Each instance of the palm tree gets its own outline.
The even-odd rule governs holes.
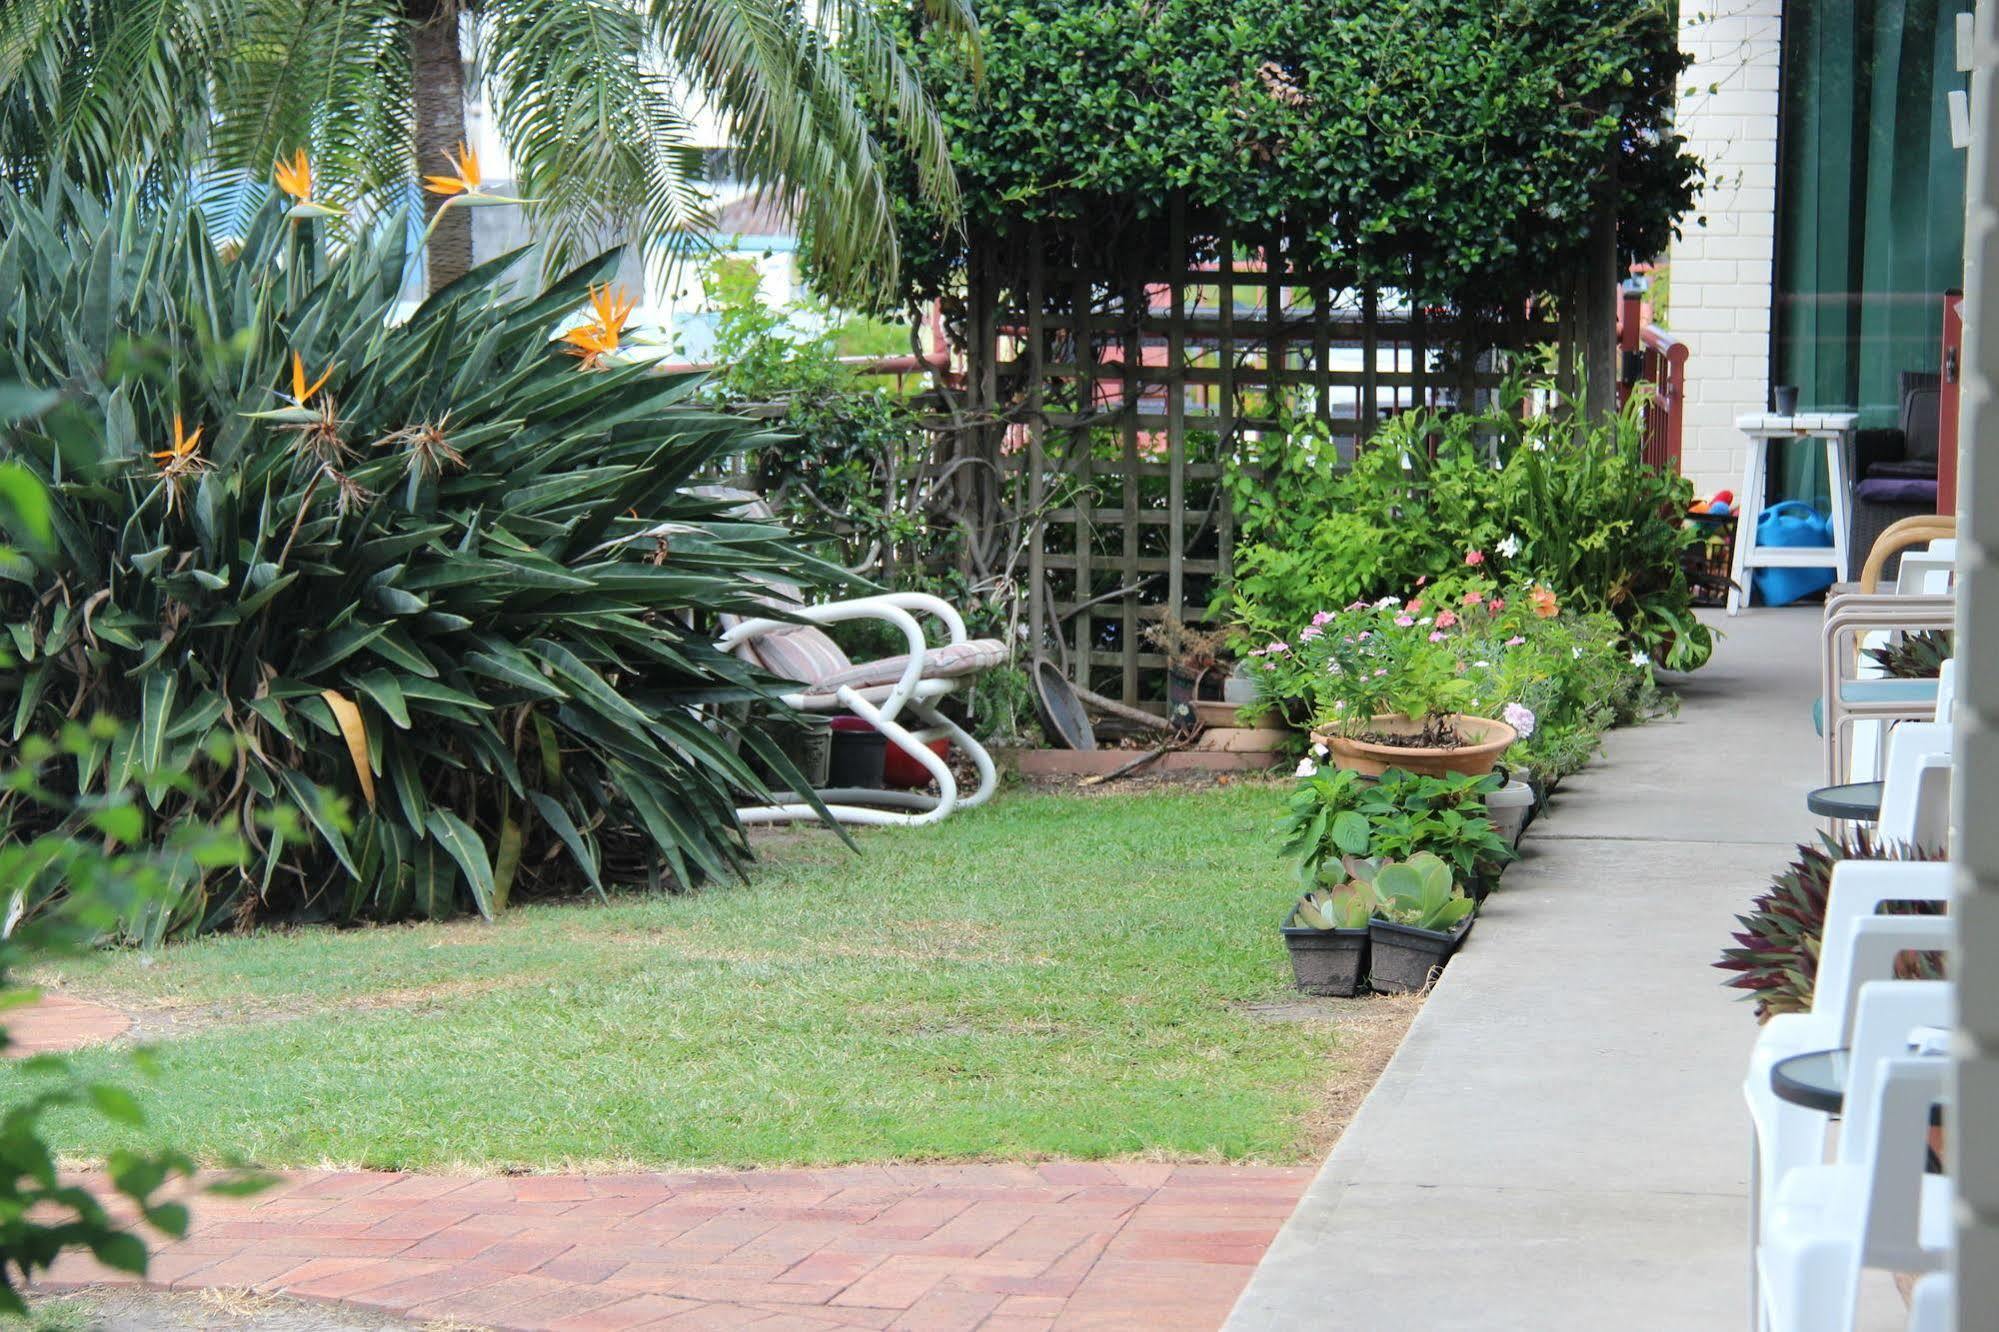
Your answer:
[[[899,256],[882,163],[885,153],[908,153],[924,194],[951,211],[957,197],[940,122],[875,0],[0,0],[0,177],[25,186],[64,172],[88,181],[143,168],[157,180],[197,169],[266,179],[274,161],[305,149],[314,164],[319,195],[366,214],[406,202],[420,174],[445,171],[448,156],[466,140],[467,95],[483,92],[514,162],[517,192],[537,201],[531,219],[553,266],[611,235],[658,241],[697,230],[703,217],[702,159],[688,128],[693,108],[710,107],[730,135],[745,179],[784,197],[831,286],[858,294],[890,291]],[[471,265],[470,213],[454,207],[434,225],[427,255],[432,290]],[[970,0],[924,0],[917,20],[973,45],[978,37]]]

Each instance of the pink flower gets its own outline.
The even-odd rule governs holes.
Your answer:
[[[1409,613],[1413,614],[1421,611],[1423,603],[1421,597],[1410,599],[1405,608]]]
[[[1415,585],[1419,588],[1425,586],[1428,580],[1427,574],[1417,578]]]
[[[1428,636],[1431,643],[1439,643],[1445,641],[1448,636],[1441,630],[1435,630]]]
[[[1465,565],[1475,567],[1481,565],[1485,559],[1485,555],[1480,551],[1475,549],[1467,552],[1465,556]]]
[[[1477,590],[1466,592],[1461,603],[1467,607],[1476,606],[1483,600],[1482,595]]]
[[[1346,608],[1349,611],[1359,611],[1367,608],[1369,603],[1357,599]]]
[[[1306,627],[1300,631],[1298,636],[1302,642],[1309,641],[1323,635],[1323,630],[1315,624]]]
[[[1442,610],[1436,617],[1436,625],[1441,629],[1446,629],[1458,623],[1458,617],[1455,613],[1448,610]]]
[[[1367,641],[1371,636],[1371,631],[1363,630],[1358,636],[1359,641]],[[1351,642],[1356,640],[1350,639],[1346,640]]]
[[[1517,635],[1505,641],[1505,646],[1516,646],[1524,644],[1526,640],[1522,637]]]
[[[1333,612],[1322,611],[1317,613],[1312,617],[1311,626],[1315,628],[1321,627],[1334,618]]]
[[[1415,621],[1411,616],[1405,614],[1397,616],[1394,622],[1398,627],[1410,627],[1414,625]]]
[[[1489,612],[1496,615],[1505,609],[1506,603],[1504,599],[1497,597],[1493,597],[1487,606]]]
[[[1388,675],[1388,670],[1385,668],[1380,668],[1375,673],[1376,678]]]

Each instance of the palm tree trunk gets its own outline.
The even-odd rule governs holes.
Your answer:
[[[459,14],[464,6],[462,0],[405,0],[410,36],[410,59],[415,121],[413,142],[420,174],[456,174],[446,166],[448,157],[467,139],[464,72],[459,40]],[[433,293],[465,273],[473,264],[473,241],[470,210],[454,207],[435,225],[426,252],[428,288]],[[426,220],[434,219],[444,201],[440,196],[424,193]]]

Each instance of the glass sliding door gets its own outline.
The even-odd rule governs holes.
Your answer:
[[[1970,0],[1793,0],[1785,6],[1772,383],[1797,385],[1802,409],[1858,412],[1862,429],[1898,424],[1898,374],[1937,370],[1943,294],[1961,281],[1964,158],[1950,143],[1946,92],[1963,84],[1955,68],[1955,16],[1971,10]],[[1784,492],[1806,499],[1823,496],[1822,465],[1817,449],[1797,451],[1781,479]]]

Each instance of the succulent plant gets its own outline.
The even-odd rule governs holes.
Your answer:
[[[1447,931],[1473,912],[1477,904],[1456,885],[1450,864],[1434,854],[1422,851],[1404,861],[1362,860],[1349,857],[1345,863],[1356,881],[1370,886],[1375,899],[1374,916],[1390,922],[1427,930]]]
[[[1365,929],[1374,912],[1376,900],[1373,888],[1367,883],[1355,880],[1327,889],[1319,889],[1308,893],[1299,900],[1295,917],[1298,924],[1321,930],[1344,929]]]
[[[1953,638],[1949,630],[1913,630],[1883,647],[1865,649],[1863,655],[1892,678],[1933,679],[1939,677],[1942,663],[1953,656]]]
[[[1779,1014],[1806,1011],[1810,1009],[1833,868],[1841,859],[1941,860],[1942,853],[1916,848],[1882,845],[1866,829],[1857,829],[1842,840],[1821,835],[1820,844],[1800,844],[1797,857],[1756,900],[1749,913],[1736,917],[1742,928],[1733,935],[1739,946],[1726,949],[1714,966],[1737,974],[1724,984],[1751,992],[1759,1022]],[[1935,957],[1920,954],[1914,962],[1898,966],[1898,974],[1907,978],[1929,978],[1942,974]],[[1903,910],[1925,910],[1912,903]]]

